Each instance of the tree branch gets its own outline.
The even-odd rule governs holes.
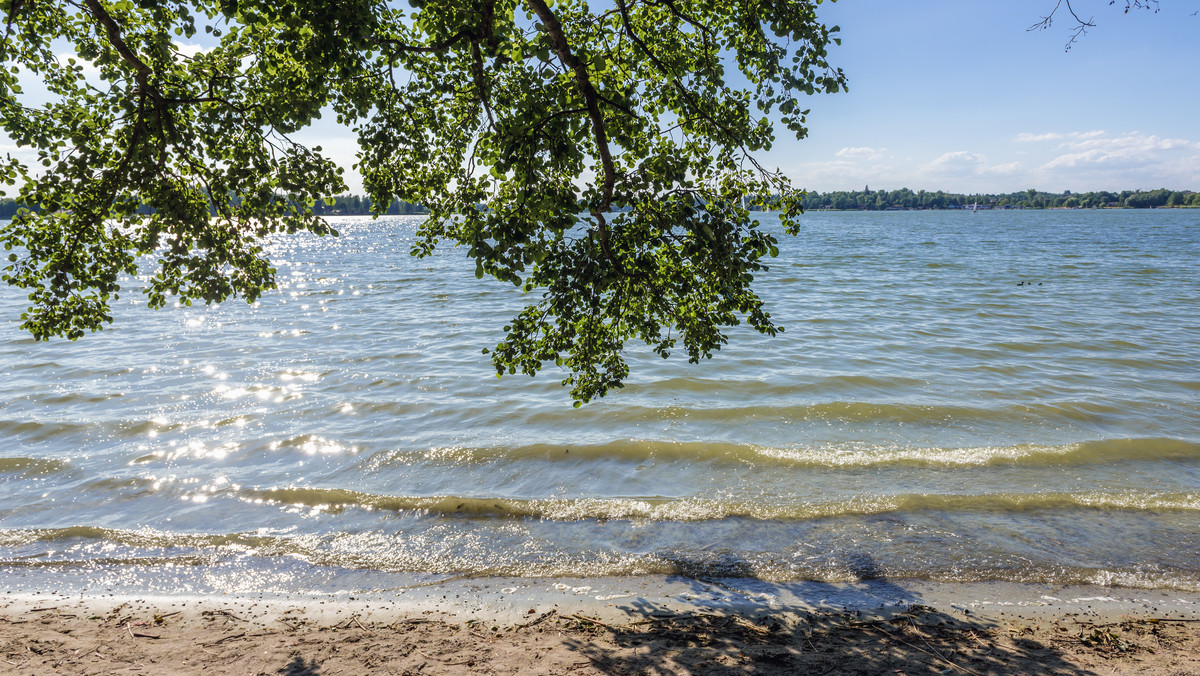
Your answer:
[[[152,74],[151,68],[137,56],[124,40],[121,28],[103,6],[96,0],[84,0],[84,4],[95,19],[104,29],[107,37],[122,59],[135,70],[135,77],[139,85],[144,88],[149,87],[149,79]]]
[[[616,179],[616,172],[603,115],[600,109],[601,98],[591,81],[587,66],[573,54],[560,22],[543,0],[526,0],[545,27],[551,43],[562,62],[572,71],[580,91],[584,98],[602,168],[601,201],[592,207],[591,213],[597,220],[602,248],[605,255],[621,274],[625,274],[624,268],[611,251],[608,229],[604,214],[610,211]]]

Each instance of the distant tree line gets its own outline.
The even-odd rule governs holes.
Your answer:
[[[868,187],[861,191],[810,192],[805,196],[804,205],[806,209],[861,210],[951,209],[968,208],[973,204],[985,208],[1012,208],[1035,209],[1060,208],[1135,208],[1200,207],[1200,193],[1189,191],[1172,191],[1165,188],[1151,191],[1129,190],[1118,192],[1103,191],[1082,193],[1065,192],[1057,194],[1038,191],[1034,189],[1004,194],[961,194],[938,191],[915,191],[905,188],[894,190],[872,190]]]
[[[11,219],[22,206],[22,205],[12,199],[6,198],[0,200],[0,219]]]
[[[314,213],[321,215],[364,215],[371,214],[372,200],[368,197],[348,194],[334,197],[332,205],[319,201],[313,208]],[[385,213],[391,215],[426,214],[427,210],[424,206],[398,200],[394,200],[389,206]]]
[[[959,209],[977,205],[983,208],[1010,208],[1033,209],[1062,208],[1135,208],[1200,207],[1200,192],[1160,189],[1147,191],[1129,190],[1118,192],[1101,191],[1084,193],[1048,193],[1032,189],[1004,194],[963,194],[940,191],[915,191],[905,188],[894,190],[872,190],[868,187],[861,191],[809,192],[804,199],[805,209],[860,210]],[[369,197],[348,194],[334,197],[331,204],[319,201],[313,208],[318,215],[369,215],[372,203]],[[426,214],[427,210],[421,205],[396,200],[391,203],[385,213],[389,215]],[[11,199],[0,199],[0,219],[11,219],[22,205]]]

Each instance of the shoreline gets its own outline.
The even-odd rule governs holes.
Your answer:
[[[149,595],[98,593],[8,592],[0,603],[0,673],[241,673],[264,674],[408,673],[882,673],[1100,673],[1200,674],[1200,595],[1164,590],[973,583],[961,584],[879,580],[842,584],[779,585],[744,579],[701,580],[663,577],[579,579],[471,578],[374,593],[297,594]]]
[[[938,607],[965,617],[995,622],[1014,615],[1034,619],[1076,614],[1105,622],[1127,617],[1157,616],[1200,621],[1200,592],[1090,585],[1049,585],[998,581],[976,582],[876,579],[836,583],[808,581],[777,583],[748,578],[700,578],[677,575],[651,575],[588,578],[458,577],[420,581],[384,589],[285,593],[237,591],[197,593],[165,593],[158,591],[64,589],[12,590],[11,583],[0,601],[0,614],[26,613],[45,608],[70,608],[77,612],[98,612],[117,605],[195,610],[191,615],[216,606],[236,607],[257,621],[267,621],[270,615],[291,608],[304,608],[308,616],[335,623],[351,615],[385,623],[400,617],[423,615],[454,622],[477,620],[498,623],[521,623],[532,608],[539,613],[554,609],[566,614],[581,613],[606,622],[636,621],[652,614],[730,613],[757,618],[786,613],[847,613],[884,616],[916,606]]]

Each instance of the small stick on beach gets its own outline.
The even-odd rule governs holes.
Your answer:
[[[246,621],[229,611],[224,609],[220,609],[214,611],[206,610],[202,612],[202,616],[211,618],[215,616],[222,616],[237,621]]]
[[[212,642],[201,644],[201,645],[206,647],[213,646],[223,643],[227,641],[234,640],[245,637],[246,635],[245,631],[237,634],[233,634],[222,638]]]
[[[616,629],[610,625],[596,619],[591,618],[577,614],[573,614],[571,617],[578,620],[598,625],[616,631]]]
[[[948,659],[935,649],[921,633],[910,617],[908,622],[929,649],[925,650],[909,642],[898,636],[893,636],[897,640],[912,648],[924,653],[929,654],[941,660],[953,668],[975,676],[980,676],[977,672],[957,664]]]
[[[517,630],[533,626],[543,621],[552,615],[556,613],[556,609],[551,609],[530,622],[516,626]]]

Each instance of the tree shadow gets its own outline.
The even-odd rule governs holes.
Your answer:
[[[307,661],[303,656],[295,655],[289,663],[283,667],[277,672],[283,676],[320,676],[319,664],[315,660]]]
[[[990,674],[1005,673],[1086,674],[1054,646],[1014,634],[986,620],[965,615],[950,615],[921,604],[920,594],[886,579],[871,556],[855,555],[858,583],[837,585],[819,582],[774,583],[757,579],[745,562],[727,561],[719,567],[720,577],[711,577],[712,562],[676,561],[679,576],[671,581],[688,584],[700,606],[686,613],[643,598],[621,605],[629,620],[623,625],[588,626],[581,620],[583,632],[566,639],[565,643],[605,674],[883,674]],[[878,608],[863,608],[876,598],[881,601]],[[841,602],[854,598],[856,608]],[[744,597],[742,603],[731,602],[739,594]]]

